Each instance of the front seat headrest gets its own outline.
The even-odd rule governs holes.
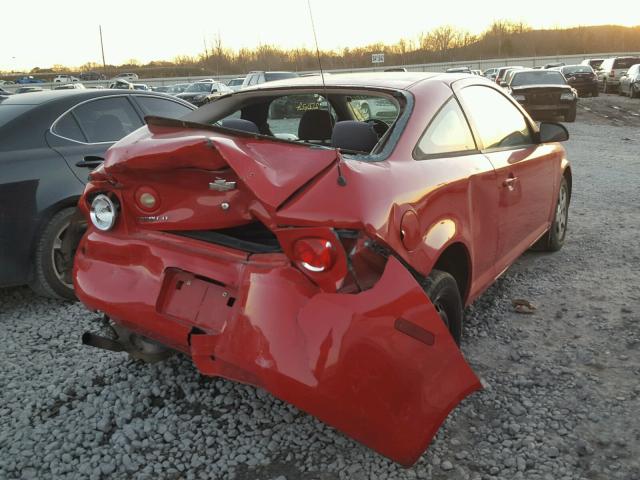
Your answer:
[[[324,141],[331,139],[334,120],[330,113],[326,110],[315,109],[305,111],[300,121],[298,129],[298,139],[307,141],[309,140]]]
[[[379,141],[378,136],[371,124],[364,122],[348,120],[339,122],[335,125],[331,139],[332,146],[343,149],[366,152],[370,152]]]
[[[256,124],[252,121],[243,119],[232,118],[230,119],[226,119],[221,122],[221,126],[225,128],[258,134],[260,133],[258,128]]]

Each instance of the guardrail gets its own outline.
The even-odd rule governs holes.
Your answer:
[[[372,67],[336,69],[327,70],[328,73],[347,73],[383,71],[388,68],[397,67],[403,67],[412,72],[437,72],[456,67],[469,67],[473,69],[484,70],[495,67],[514,65],[529,67],[543,66],[549,63],[555,63],[576,64],[587,58],[605,58],[621,56],[640,56],[640,52],[612,52],[608,53],[587,53],[583,54],[534,57],[499,58],[449,62],[430,63],[406,65],[388,65]],[[191,83],[196,81],[210,78],[226,82],[241,75],[222,75],[214,76],[210,75],[198,76],[151,78],[140,79],[132,83],[143,83],[151,87],[164,86],[180,83]],[[6,91],[13,91],[22,86],[35,86],[45,89],[51,89],[62,84],[58,83],[39,83],[37,84],[15,85],[1,85]],[[107,88],[113,80],[102,80],[98,81],[81,81],[86,88]],[[310,73],[318,70],[302,71],[298,73]]]

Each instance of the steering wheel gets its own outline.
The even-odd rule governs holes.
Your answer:
[[[383,120],[373,118],[366,121],[366,123],[367,123],[371,124],[373,128],[378,136],[378,137],[382,137],[386,132],[388,130],[389,126],[386,122],[382,121]]]

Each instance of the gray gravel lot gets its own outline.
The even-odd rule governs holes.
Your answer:
[[[412,469],[401,468],[305,414],[257,389],[199,375],[189,361],[180,357],[152,366],[131,361],[123,354],[108,353],[80,345],[80,333],[100,327],[94,316],[81,306],[38,298],[27,288],[0,289],[0,478],[128,478],[293,480],[374,479],[541,479],[640,480],[640,141],[640,101],[608,96],[581,100],[577,123],[568,124],[572,138],[566,145],[575,172],[567,245],[557,254],[527,253],[484,295],[468,310],[462,350],[487,387],[468,398],[448,419],[428,451]],[[526,298],[539,307],[533,316],[512,312],[512,298]]]

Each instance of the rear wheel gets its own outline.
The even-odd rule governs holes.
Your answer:
[[[577,104],[575,104],[565,113],[564,118],[565,122],[574,122],[576,118],[577,112]]]
[[[609,91],[606,79],[605,79],[603,83],[602,93],[609,93]]]
[[[433,304],[440,317],[449,330],[457,345],[459,345],[461,337],[463,313],[463,307],[457,283],[453,276],[446,272],[438,270],[432,270],[429,276],[421,282],[425,292]]]
[[[597,85],[592,92],[592,97],[598,97],[599,95],[599,91]]]
[[[75,212],[76,208],[65,208],[54,215],[44,229],[38,240],[34,257],[34,279],[30,286],[36,293],[50,298],[74,300],[75,296],[71,279],[69,273],[64,267],[67,262],[63,255],[62,244],[69,227],[71,218]]]
[[[631,84],[629,88],[629,97],[632,98],[636,98],[640,96],[640,92],[636,86],[635,88],[633,84]]]

